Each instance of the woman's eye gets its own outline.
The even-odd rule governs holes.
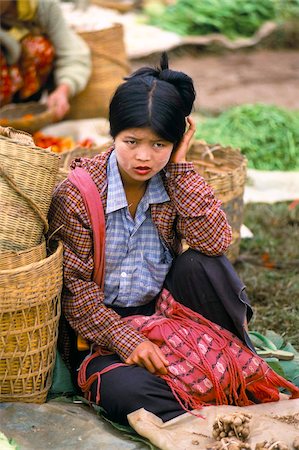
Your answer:
[[[159,148],[163,148],[164,146],[164,144],[160,142],[156,142],[158,143],[154,143],[154,147]]]
[[[136,143],[136,141],[134,140],[126,140],[125,143],[131,145],[137,144]]]

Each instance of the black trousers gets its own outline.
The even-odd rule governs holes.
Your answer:
[[[190,249],[175,259],[164,285],[171,293],[176,300],[214,322],[229,330],[239,337],[253,349],[252,345],[244,328],[245,319],[249,320],[252,314],[250,306],[244,290],[244,286],[238,277],[230,263],[225,256],[211,257],[202,254],[194,250]],[[173,395],[166,382],[142,367],[129,365],[116,368],[101,376],[100,394],[101,394],[100,404],[105,410],[110,420],[123,424],[128,424],[127,419],[128,414],[140,408],[144,408],[160,417],[165,422],[185,412]],[[115,354],[94,358],[87,367],[87,376],[99,371],[113,363],[121,362],[120,358]],[[155,300],[149,304],[141,307],[131,308],[123,308],[115,307],[116,312],[123,317],[134,314],[151,315],[155,309]],[[97,389],[97,380],[91,387],[91,400],[95,401]]]

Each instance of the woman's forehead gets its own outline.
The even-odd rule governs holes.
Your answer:
[[[166,140],[156,134],[151,128],[147,127],[143,127],[141,128],[129,128],[118,134],[122,136],[123,137],[133,137],[137,139],[159,140]]]

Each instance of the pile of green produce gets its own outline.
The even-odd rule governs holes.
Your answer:
[[[147,1],[144,11],[147,16],[150,23],[161,28],[183,35],[203,35],[211,33],[221,33],[232,39],[241,36],[250,36],[254,34],[266,20],[286,20],[289,18],[299,17],[299,0],[212,0],[197,1],[191,0],[177,0],[172,4],[165,6],[164,3],[158,0]]]
[[[197,124],[196,138],[204,140],[210,144],[214,144],[218,143],[224,146],[230,146],[234,148],[239,148],[244,155],[248,158],[248,166],[252,168],[263,170],[299,170],[299,111],[291,111],[275,106],[256,103],[258,104],[246,104],[232,108],[222,113],[217,117],[212,117],[200,120]]]

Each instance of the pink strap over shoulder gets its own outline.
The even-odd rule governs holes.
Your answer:
[[[105,217],[101,197],[95,184],[88,172],[82,168],[77,167],[69,173],[68,178],[79,190],[81,194],[91,223],[93,234],[94,258],[94,266],[93,279],[102,290],[104,290],[105,266]]]

